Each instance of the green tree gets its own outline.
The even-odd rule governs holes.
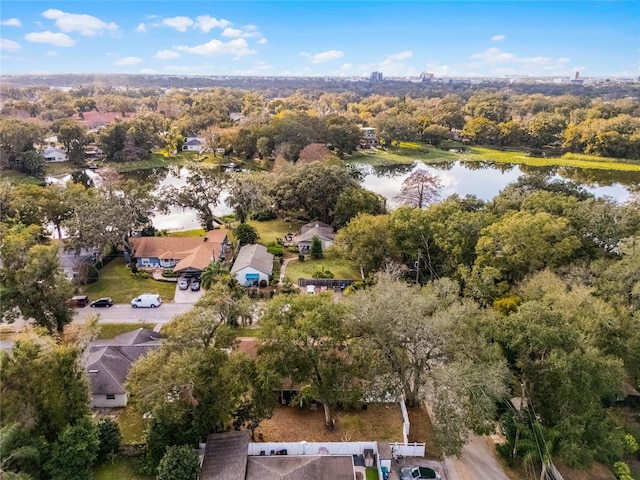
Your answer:
[[[270,203],[266,196],[266,187],[261,177],[255,174],[239,173],[237,174],[232,174],[227,185],[228,195],[226,201],[227,205],[233,209],[238,219],[241,223],[245,223],[251,212],[258,211],[267,208]]]
[[[16,475],[16,480],[36,478],[40,477],[40,472],[42,460],[42,453],[44,445],[38,439],[34,438],[18,423],[8,423],[0,429],[0,472],[5,475],[10,479],[12,474]],[[17,477],[18,473],[24,475],[24,477]]]
[[[54,480],[90,480],[92,476],[92,467],[96,459],[99,446],[98,432],[92,421],[87,418],[83,418],[74,425],[67,426],[51,447],[50,457],[44,466]]]
[[[304,296],[278,295],[269,304],[260,320],[262,345],[259,352],[261,359],[272,371],[283,379],[288,376],[296,383],[301,385],[300,394],[301,400],[317,400],[323,404],[325,416],[325,426],[333,427],[333,410],[339,402],[350,404],[359,401],[361,394],[359,380],[361,372],[359,362],[355,355],[349,331],[345,322],[345,312],[342,306],[334,302],[332,297],[326,295]]]
[[[27,227],[17,225],[2,233],[2,243],[0,253],[3,263],[0,269],[0,290],[2,297],[0,308],[3,320],[12,322],[20,316],[26,319],[33,319],[36,325],[42,326],[51,332],[61,333],[65,325],[71,322],[73,312],[67,302],[72,292],[72,287],[63,272],[57,256],[58,247],[38,244],[37,241],[41,231],[40,227],[34,225]]]
[[[99,446],[97,454],[97,461],[106,461],[119,452],[122,441],[122,435],[118,424],[115,420],[108,418],[102,418],[96,423],[97,435],[98,433]]]
[[[437,124],[433,124],[426,127],[422,132],[421,137],[422,141],[426,142],[436,147],[439,147],[441,143],[445,140],[449,139],[451,135],[450,129],[446,127]]]
[[[346,189],[338,196],[335,207],[335,211],[333,225],[337,228],[341,228],[348,224],[350,220],[360,213],[365,213],[373,215],[377,215],[386,213],[386,199],[380,195],[360,187],[352,187]]]
[[[345,167],[337,162],[317,162],[298,164],[277,174],[270,188],[270,193],[275,202],[276,208],[291,212],[302,211],[310,218],[314,218],[326,223],[332,223],[335,212],[337,200],[342,192],[346,189],[359,186],[356,181]]]
[[[532,117],[527,124],[528,132],[530,136],[530,143],[534,146],[538,148],[558,140],[560,135],[566,126],[566,120],[560,115],[548,112],[540,112]]]
[[[474,117],[466,123],[460,134],[465,138],[474,143],[481,144],[495,144],[500,134],[497,123],[484,117]]]
[[[359,147],[361,133],[359,127],[354,123],[345,117],[338,115],[329,115],[323,118],[327,131],[327,142],[331,144],[337,151],[338,158],[342,158],[346,154],[350,154]]]
[[[320,238],[316,235],[317,236],[313,236],[310,249],[310,254],[312,258],[317,259],[322,258],[323,254],[322,248],[322,244]]]
[[[159,464],[158,469],[157,480],[197,480],[199,474],[200,466],[197,451],[188,445],[172,446],[168,447],[166,452]]]
[[[193,165],[190,168],[191,175],[187,178],[187,184],[181,188],[170,186],[162,188],[161,196],[166,203],[180,207],[194,209],[203,228],[208,231],[214,229],[217,224],[223,224],[222,220],[217,217],[213,211],[220,201],[221,194],[225,190],[227,182],[227,178],[225,174],[212,168]]]
[[[252,226],[246,223],[240,223],[233,231],[234,236],[238,242],[242,245],[247,245],[256,243],[259,237],[256,229]]]
[[[46,162],[44,158],[37,152],[33,150],[23,152],[21,155],[22,159],[22,171],[28,175],[42,180],[45,178],[46,170]]]

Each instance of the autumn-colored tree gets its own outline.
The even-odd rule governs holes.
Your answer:
[[[439,191],[443,186],[441,180],[437,175],[433,175],[426,170],[418,169],[413,172],[410,176],[405,179],[401,188],[400,194],[396,197],[402,204],[409,205],[416,208],[424,208],[433,203],[439,198]]]

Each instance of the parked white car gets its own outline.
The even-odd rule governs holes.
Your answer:
[[[161,298],[158,294],[144,293],[131,301],[131,306],[134,308],[142,307],[145,308],[155,308],[160,306],[162,302]]]

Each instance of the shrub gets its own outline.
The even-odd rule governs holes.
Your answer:
[[[256,212],[251,215],[251,219],[254,220],[259,221],[261,222],[270,220],[278,218],[277,217],[277,213],[271,210],[264,210],[262,211]]]
[[[300,262],[304,262],[305,260],[305,256],[302,254],[300,254],[298,255],[298,259]]]
[[[614,471],[616,476],[618,480],[633,480],[629,466],[624,462],[621,461],[614,463]]]
[[[98,434],[99,445],[98,452],[98,461],[104,461],[108,459],[119,451],[122,439],[122,436],[117,422],[109,418],[102,418],[96,423]]]
[[[197,452],[186,444],[181,446],[169,446],[158,467],[158,471],[157,480],[196,480],[199,472],[199,461]]]
[[[284,255],[284,245],[273,244],[267,247],[267,251],[272,254],[280,257]]]
[[[239,241],[240,245],[253,244],[258,240],[258,234],[255,228],[250,225],[246,224],[239,224],[233,231],[235,238]]]
[[[323,255],[322,246],[321,241],[317,235],[312,238],[312,241],[310,249],[310,253],[312,258],[317,259],[321,258]]]
[[[131,271],[130,275],[135,278],[140,279],[147,279],[152,278],[152,275],[150,273],[143,271],[138,271],[136,268],[136,272]]]
[[[260,280],[259,284],[261,288],[265,288],[268,284],[267,280],[263,279],[261,280]]]
[[[314,269],[314,270],[312,274],[312,278],[325,279],[333,279],[335,274],[326,268],[322,267]]]

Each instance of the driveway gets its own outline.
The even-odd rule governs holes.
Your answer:
[[[446,474],[446,469],[444,463],[436,460],[429,460],[422,457],[403,457],[402,459],[396,460],[392,460],[391,467],[391,471],[389,476],[389,480],[400,480],[400,470],[403,468],[417,466],[432,468],[440,474],[442,480],[452,480],[456,477],[451,477]],[[477,477],[478,479],[483,477]]]
[[[463,449],[460,459],[448,458],[444,461],[449,480],[474,480],[482,478],[486,478],[494,480],[509,480],[496,457],[495,444],[491,437],[487,436],[472,436],[467,444]]]
[[[176,289],[174,297],[174,303],[183,304],[192,304],[196,302],[204,293],[204,289],[201,288],[200,290],[194,292],[189,289],[184,290],[180,290],[176,284]]]

